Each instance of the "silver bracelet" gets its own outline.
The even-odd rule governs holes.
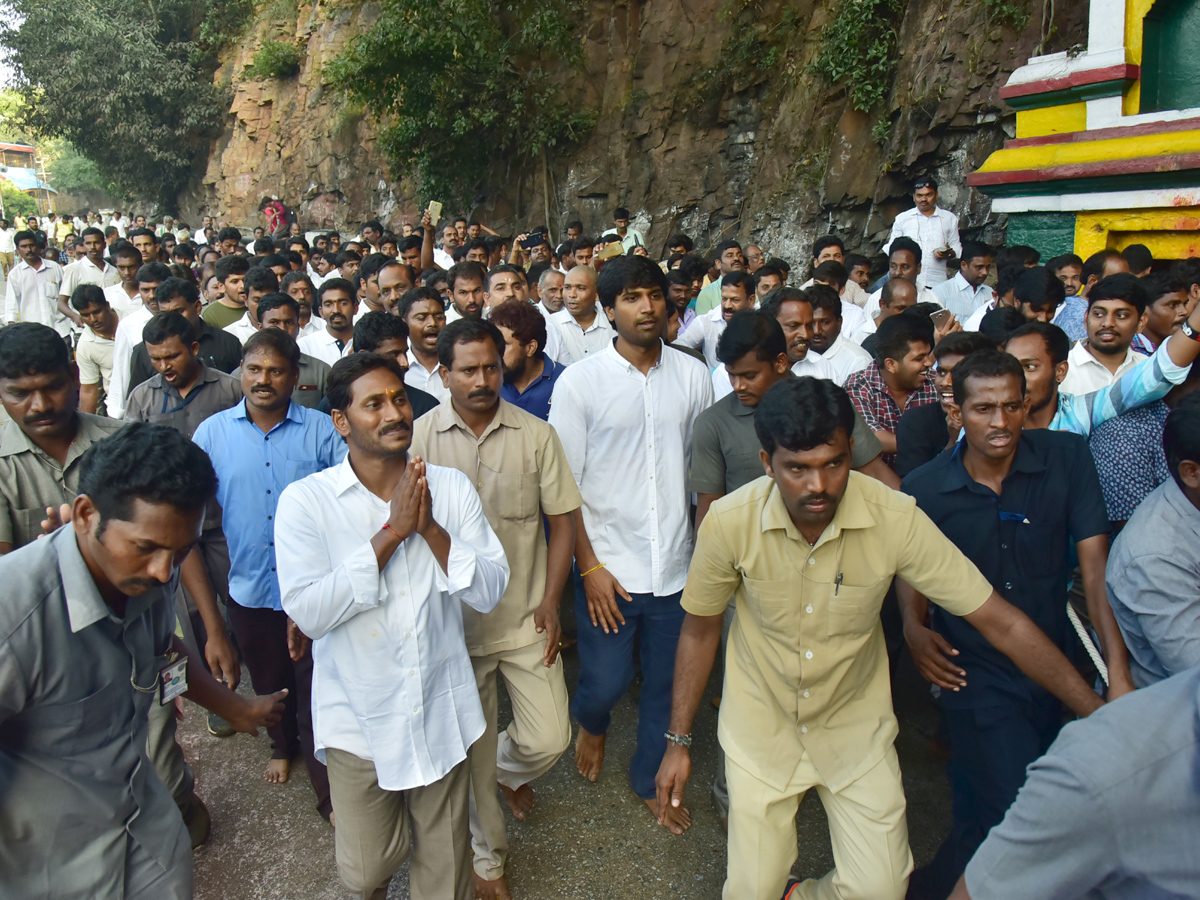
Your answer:
[[[691,734],[681,735],[668,731],[664,735],[668,742],[687,748],[691,747],[693,739]]]

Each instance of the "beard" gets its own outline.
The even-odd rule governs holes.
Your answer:
[[[518,361],[518,363],[510,368],[508,365],[504,366],[504,381],[507,383],[512,383],[520,379],[525,373],[527,369],[527,357],[521,356]]]

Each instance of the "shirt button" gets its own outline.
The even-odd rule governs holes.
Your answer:
[[[1009,545],[1005,544],[1001,544],[1001,548],[1003,549],[1007,549]]]
[[[810,615],[813,611],[813,607],[811,605],[807,605],[805,610],[807,614],[808,612]]]
[[[410,669],[410,676],[415,675],[415,669]]]
[[[1004,586],[1006,590],[1011,590],[1013,586],[1011,582],[1006,582]]]
[[[410,638],[412,637],[412,633],[411,632],[407,632],[405,636],[406,638]]]
[[[271,494],[271,490],[269,489],[265,492],[267,492],[267,494]]]
[[[274,572],[276,571],[276,567],[272,566],[271,569],[272,572]]]
[[[807,699],[810,695],[810,694],[809,690],[804,690],[803,693],[803,697]]]
[[[810,557],[808,560],[808,564],[810,565],[814,565],[815,563],[815,558]]]
[[[269,468],[270,464],[268,461],[266,464],[267,468],[268,466]]]
[[[412,711],[414,714],[418,712],[419,708],[418,706],[414,706],[412,710]]]
[[[800,729],[802,733],[807,733],[807,726],[801,726],[801,729]]]
[[[807,651],[806,651],[805,655],[806,659],[811,659],[813,658],[813,654],[811,650]]]

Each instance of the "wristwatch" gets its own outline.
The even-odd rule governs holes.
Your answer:
[[[1195,341],[1200,342],[1200,332],[1190,326],[1189,322],[1186,319],[1181,322],[1180,329],[1185,336]]]
[[[681,735],[668,731],[664,735],[668,742],[687,748],[691,747],[693,740],[691,734]]]

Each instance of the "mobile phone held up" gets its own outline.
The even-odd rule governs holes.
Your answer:
[[[931,318],[936,329],[940,329],[946,326],[953,317],[952,311],[945,309],[940,309],[931,314]]]
[[[430,201],[428,208],[432,225],[436,227],[440,221],[444,204],[438,201]]]

